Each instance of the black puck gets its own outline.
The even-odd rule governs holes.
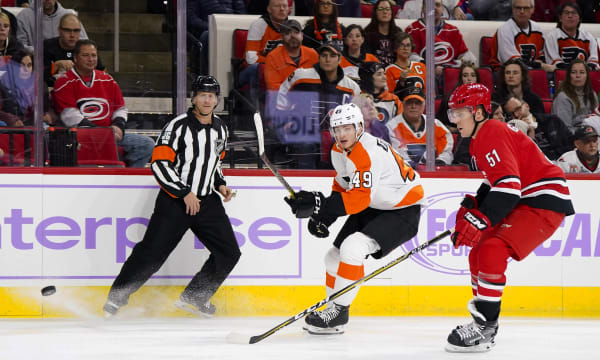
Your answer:
[[[48,286],[42,288],[41,293],[43,296],[48,296],[53,295],[56,291],[56,287],[52,285]]]

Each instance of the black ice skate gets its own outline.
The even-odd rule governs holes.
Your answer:
[[[103,308],[104,312],[104,316],[106,320],[107,319],[111,318],[116,315],[120,307],[120,306],[110,300],[107,300]]]
[[[306,324],[303,329],[307,330],[310,334],[319,335],[340,334],[344,334],[344,325],[348,323],[349,319],[349,306],[344,306],[333,303],[334,304],[321,311],[316,311],[308,315],[305,320]]]
[[[209,318],[213,317],[216,311],[216,307],[208,301],[202,304],[196,304],[195,302],[189,301],[182,296],[173,304],[180,309],[199,316]]]
[[[485,352],[490,350],[495,344],[495,339],[498,329],[498,321],[487,321],[484,315],[477,310],[474,301],[470,301],[468,305],[468,309],[472,314],[474,321],[468,324],[460,325],[453,329],[447,340],[446,351],[451,352]]]

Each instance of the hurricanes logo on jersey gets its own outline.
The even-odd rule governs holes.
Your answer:
[[[436,64],[444,64],[449,63],[453,61],[455,56],[454,52],[454,48],[452,46],[449,42],[441,41],[435,42],[434,55]],[[424,47],[421,53],[421,57],[425,58],[427,54]]]
[[[109,117],[110,113],[110,108],[109,104],[107,100],[102,98],[82,98],[77,101],[77,106],[85,118],[89,119],[91,121],[98,121]]]

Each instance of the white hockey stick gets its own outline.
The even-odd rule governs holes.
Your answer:
[[[264,135],[262,123],[262,119],[259,112],[255,112],[253,117],[257,135],[258,146],[258,150],[259,156],[268,168],[282,185],[287,189],[290,194],[290,198],[295,198],[295,192],[293,189],[273,165],[266,156],[264,148]]]

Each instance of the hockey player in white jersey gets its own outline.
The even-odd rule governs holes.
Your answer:
[[[330,114],[331,135],[335,140],[331,150],[331,160],[336,173],[333,183],[331,195],[327,198],[320,192],[299,191],[294,198],[284,198],[297,218],[309,218],[308,229],[311,234],[322,239],[329,236],[328,228],[339,216],[350,215],[343,226],[325,257],[327,296],[364,277],[364,262],[369,255],[378,260],[416,235],[418,227],[424,193],[418,173],[405,163],[388,143],[365,132],[362,113],[356,105],[351,103],[337,106]],[[312,334],[339,334],[344,332],[343,326],[349,321],[349,308],[358,291],[357,287],[329,303],[326,309],[309,314],[306,318],[306,330]]]
[[[599,164],[600,154],[598,149],[599,141],[598,134],[593,126],[584,125],[577,128],[574,134],[575,142],[574,140],[575,149],[565,153],[555,162],[566,173],[588,173],[600,174],[600,169]]]

